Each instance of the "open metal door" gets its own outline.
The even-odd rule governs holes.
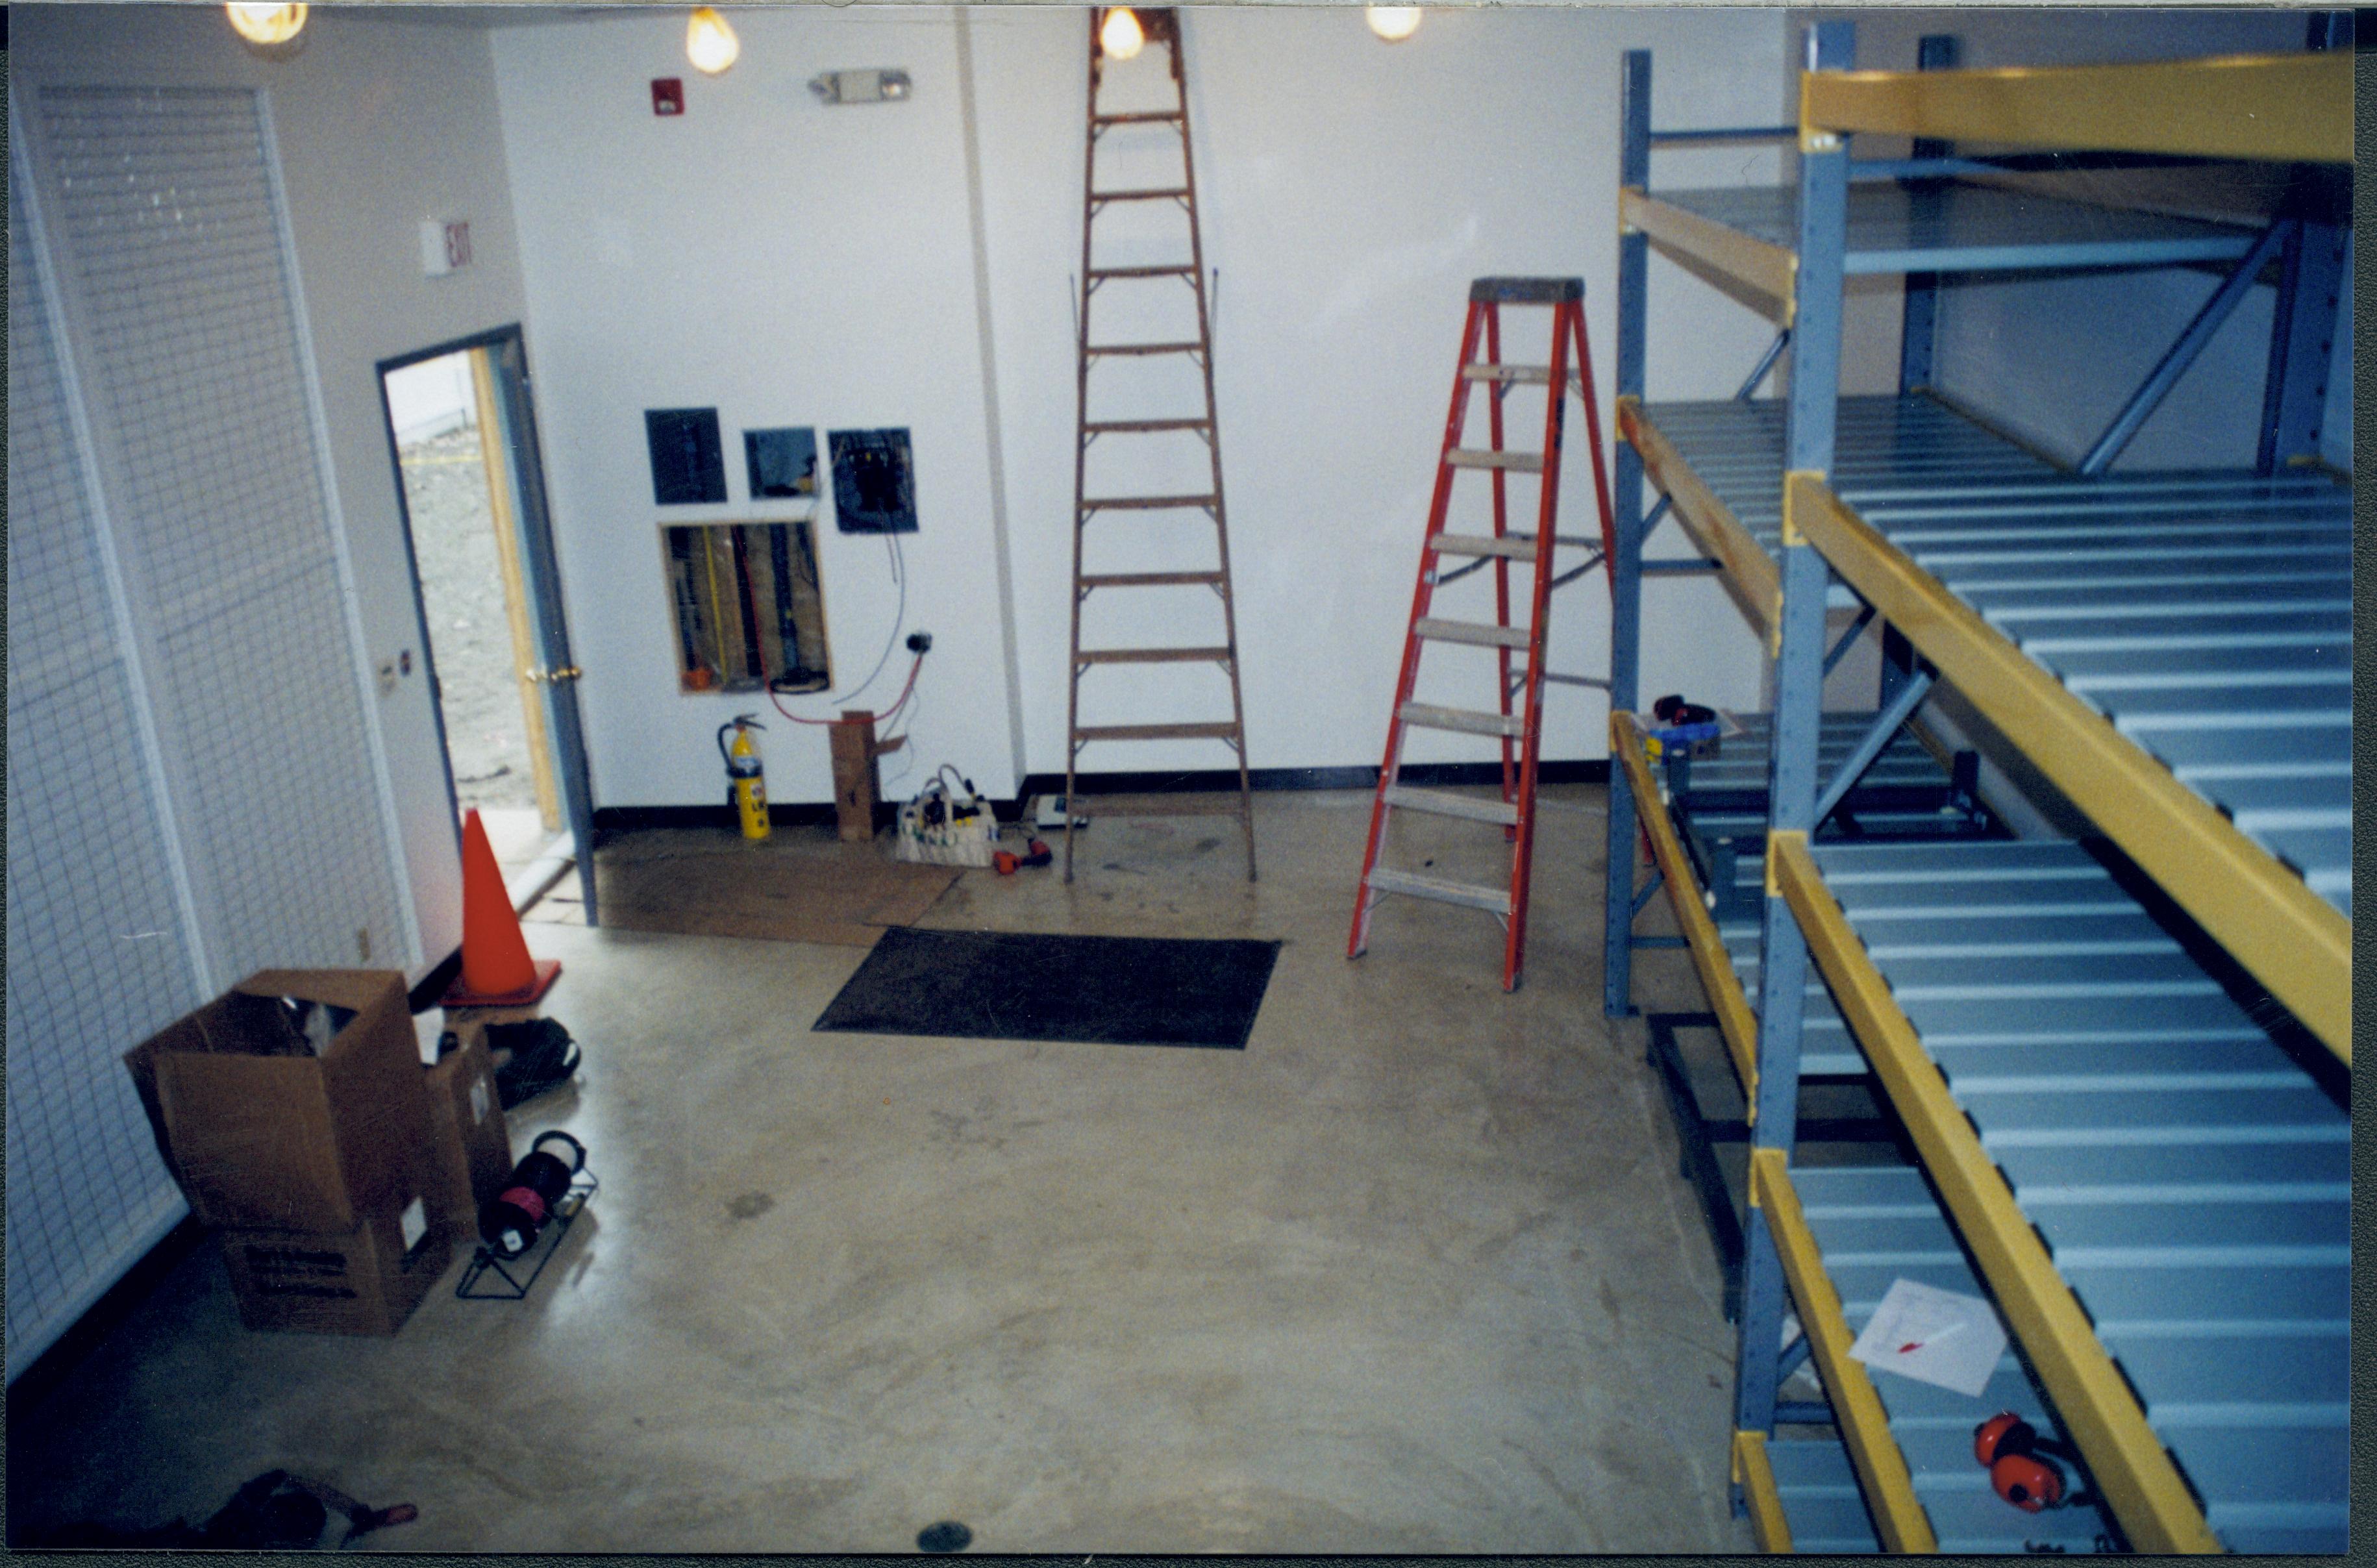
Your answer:
[[[506,329],[480,347],[474,357],[474,372],[485,377],[480,401],[501,420],[502,449],[511,460],[508,475],[537,647],[537,664],[532,675],[543,693],[546,723],[567,820],[574,838],[586,924],[600,924],[593,861],[595,840],[590,776],[577,692],[580,672],[572,660],[556,559],[553,545],[524,346],[517,328]]]

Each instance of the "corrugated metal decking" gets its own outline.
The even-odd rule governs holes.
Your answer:
[[[1989,485],[2007,480],[2054,476],[2053,466],[1924,395],[1845,397],[1839,401],[1833,485],[1843,492],[1857,485]],[[1770,558],[1780,554],[1786,406],[1781,400],[1646,403],[1641,412],[1664,434]]]
[[[2204,1505],[2211,1528],[2239,1551],[2343,1551],[2349,1481],[2349,1117],[2078,844],[1992,843],[1908,846],[1816,845],[1813,861],[2032,1225]]]
[[[2324,475],[2154,474],[2091,479],[2070,476],[1943,491],[1842,474],[1834,491],[1895,547],[2201,796],[2228,815],[2240,832],[2302,876],[2312,891],[2349,919],[2351,885],[2352,501],[2350,491]]]
[[[1849,187],[1844,271],[1850,275],[1909,271],[2009,270],[2236,260],[2247,255],[2257,237],[2253,231],[2227,224],[2083,204],[2036,194],[1953,182],[1914,192],[1893,182],[1859,183]],[[1652,198],[1780,249],[1797,248],[1798,191],[1795,186],[1654,191]]]
[[[2049,1438],[2059,1432],[2010,1346],[1977,1399],[1886,1372],[1871,1377],[1941,1552],[1999,1553],[2035,1550],[2090,1551],[2109,1527],[2095,1508],[2082,1505],[2032,1516],[1998,1498],[1973,1454],[1974,1428],[2001,1410],[2013,1410]],[[1852,1335],[1862,1330],[1894,1279],[1905,1278],[1953,1292],[1987,1298],[1920,1171],[1905,1167],[1871,1168],[1795,1168],[1790,1179]],[[1798,1550],[1813,1550],[1799,1541],[1796,1520],[1793,1538]]]
[[[1742,812],[1742,825],[1762,826],[1772,737],[1772,716],[1762,713],[1733,714],[1742,732],[1724,738],[1719,754],[1690,762],[1687,787],[1694,797],[1716,795],[1755,802],[1755,808]],[[1809,983],[1801,1071],[1803,1076],[1860,1076],[1867,1064],[1820,980],[1812,975]],[[1946,776],[1938,760],[1912,733],[1901,729],[1864,775],[1860,786],[1867,790],[1938,788]],[[1717,929],[1751,1011],[1758,1004],[1761,933],[1757,918],[1726,915],[1716,919]],[[1830,713],[1823,716],[1819,746],[1822,774],[1829,778],[1873,721],[1872,713]],[[1735,861],[1736,888],[1763,892],[1763,856],[1745,856]],[[1871,812],[1877,831],[1905,826],[1937,813]],[[1688,839],[1695,823],[1703,832],[1726,821],[1726,815],[1696,809],[1679,829]],[[1844,805],[1855,808],[1859,797],[1854,793]]]

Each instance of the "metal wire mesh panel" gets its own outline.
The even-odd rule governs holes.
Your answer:
[[[7,608],[13,636],[7,695],[6,1278],[7,1371],[13,1377],[185,1210],[158,1155],[118,1053],[200,999],[172,878],[161,813],[134,744],[134,694],[120,648],[47,315],[51,287],[30,246],[18,181],[11,180]]]
[[[307,371],[262,118],[254,94],[244,90],[44,89],[40,102],[52,240],[75,285],[81,371],[133,603],[156,679],[156,715],[206,943],[219,980],[269,964],[402,964],[408,948],[308,396]]]

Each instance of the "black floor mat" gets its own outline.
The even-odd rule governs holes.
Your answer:
[[[813,1026],[816,1030],[950,1037],[1244,1048],[1281,945],[1275,941],[1169,940],[930,930],[893,926]]]

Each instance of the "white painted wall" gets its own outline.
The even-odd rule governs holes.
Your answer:
[[[1381,45],[1352,8],[1212,7],[1185,13],[1207,264],[1219,269],[1216,362],[1252,760],[1257,766],[1375,765],[1383,736],[1470,280],[1489,273],[1583,275],[1607,440],[1614,364],[1618,86],[1622,51],[1652,46],[1664,61],[1659,94],[1678,126],[1772,119],[1781,103],[1770,69],[1782,45],[1777,12],[1434,10],[1406,43]],[[1073,420],[1070,277],[1078,269],[1086,21],[1080,10],[976,10],[1003,405],[1032,769],[1061,770]],[[1756,359],[1770,329],[1678,269],[1654,261],[1649,387],[1652,397],[1724,396]],[[1712,584],[1654,587],[1646,616],[1646,667],[1715,700],[1748,701],[1756,692],[1755,645]],[[1595,675],[1607,669],[1607,592],[1587,581],[1556,600],[1552,668]],[[1556,688],[1547,707],[1547,756],[1604,756],[1600,695]],[[1661,176],[1712,182],[1773,173],[1770,153],[1662,153]],[[1561,502],[1563,532],[1593,529],[1589,465],[1574,421]],[[1101,767],[1215,766],[1212,749],[1147,748],[1147,762],[1110,747]],[[1537,358],[1547,340],[1544,312],[1511,312],[1506,358]],[[1416,734],[1414,760],[1485,757],[1483,743]],[[1466,475],[1455,492],[1456,520],[1483,518],[1484,480]],[[1476,676],[1454,650],[1423,673]],[[1437,688],[1482,704],[1487,684]],[[1448,593],[1485,592],[1485,573]],[[1184,609],[1179,640],[1199,623]]]
[[[265,61],[240,45],[216,6],[22,6],[12,10],[11,90],[25,92],[39,84],[252,86],[266,90],[275,129],[364,634],[376,662],[421,641],[375,365],[389,356],[521,319],[523,302],[485,36],[473,29],[403,23],[317,6],[294,57]],[[456,837],[429,695],[416,658],[413,676],[377,703],[419,932],[412,969],[418,976],[460,940],[460,883]],[[445,279],[422,276],[417,224],[431,215],[472,220],[474,265]],[[289,766],[289,736],[264,733],[252,737],[258,769]]]
[[[762,713],[771,797],[783,802],[830,798],[826,732],[784,722],[760,695],[682,694],[659,533],[662,523],[794,516],[805,507],[748,501],[741,447],[745,428],[804,424],[828,429],[905,425],[912,437],[921,533],[904,539],[908,626],[932,631],[935,648],[917,688],[916,749],[884,767],[887,780],[952,760],[985,787],[1005,791],[1017,774],[1006,716],[981,375],[953,30],[946,9],[738,10],[741,61],[715,80],[687,66],[682,12],[654,12],[502,30],[493,40],[536,341],[532,346],[554,515],[599,807],[715,803],[723,797],[713,731],[738,711]],[[862,679],[884,650],[899,604],[884,540],[836,533],[828,521],[819,544],[836,693]],[[652,498],[642,411],[691,405],[719,409],[732,501],[720,506],[657,508]],[[909,102],[826,108],[804,86],[824,68],[904,66],[914,83]],[[687,114],[675,120],[651,114],[649,79],[685,78]],[[910,661],[898,648],[859,705],[889,706]],[[799,712],[824,718],[839,707],[814,697],[787,700]]]
[[[908,542],[910,621],[936,633],[916,724],[920,765],[950,759],[989,788],[1063,767],[1074,407],[1072,280],[1079,268],[1086,18],[1071,7],[977,7],[970,13],[997,398],[1013,559],[1025,753],[1009,738],[981,372],[951,14],[944,9],[738,12],[742,60],[718,81],[687,71],[674,14],[599,18],[499,32],[494,50],[524,254],[555,507],[602,805],[707,804],[719,794],[710,733],[747,700],[677,694],[640,421],[645,407],[717,405],[728,442],[732,503],[683,517],[767,515],[740,498],[739,430],[757,424],[907,425],[914,433],[923,533]],[[1657,47],[1675,122],[1769,118],[1779,112],[1780,13],[1433,11],[1415,40],[1381,45],[1350,9],[1211,8],[1186,15],[1206,260],[1217,269],[1217,383],[1253,764],[1264,768],[1376,763],[1469,280],[1487,272],[1583,274],[1606,415],[1614,338],[1616,82],[1624,48]],[[1725,395],[1763,346],[1767,327],[1664,262],[1654,263],[1653,396]],[[1758,683],[1751,640],[1706,583],[1654,590],[1650,665],[1717,701],[1750,701]],[[880,650],[894,603],[880,542],[827,534],[823,565],[837,676],[862,676]],[[767,754],[776,799],[822,800],[830,789],[823,738],[771,717]],[[907,104],[826,110],[801,85],[821,68],[900,65],[916,83]],[[1558,605],[1554,667],[1598,673],[1607,658],[1606,594],[1580,583]],[[1602,756],[1600,699],[1563,689],[1552,700],[1550,756]],[[1218,767],[1227,754],[1212,745],[1105,747],[1101,769]],[[1212,613],[1190,595],[1175,610],[1133,608],[1135,639],[1201,640]],[[1662,174],[1712,182],[1773,172],[1765,153],[1678,153]],[[1212,682],[1147,692],[1147,719],[1210,713]],[[1591,526],[1589,470],[1572,436],[1563,521]],[[646,80],[686,77],[687,114],[652,117]],[[1485,755],[1451,742],[1418,757]]]

